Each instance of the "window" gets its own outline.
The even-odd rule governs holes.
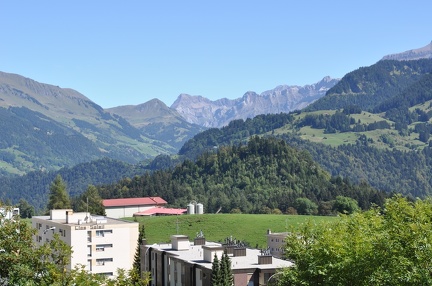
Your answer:
[[[96,265],[99,266],[103,266],[107,263],[109,262],[113,262],[113,258],[103,258],[101,259],[96,259]]]
[[[90,244],[88,247],[87,245],[87,256],[90,257],[92,256],[91,248]]]
[[[105,276],[113,276],[113,272],[105,272],[101,273],[98,273],[98,275]]]
[[[113,273],[111,272],[102,272],[100,273],[97,274],[105,277],[112,276],[113,276]]]
[[[66,237],[66,230],[64,229],[59,229],[60,236],[65,237]]]
[[[111,248],[114,246],[111,244],[99,244],[97,245],[96,246],[96,251],[99,252],[105,251],[106,248]]]
[[[91,242],[92,241],[91,236],[91,231],[87,231],[87,242]]]
[[[105,237],[106,234],[111,234],[112,232],[112,230],[96,230],[96,237]]]

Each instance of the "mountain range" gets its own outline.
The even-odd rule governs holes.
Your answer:
[[[333,79],[327,76],[320,81],[314,84],[302,86],[296,86],[280,85],[273,89],[258,94],[252,91],[247,92],[240,98],[231,100],[224,98],[213,101],[201,96],[193,96],[186,94],[181,94],[170,107],[176,111],[189,122],[206,127],[219,127],[226,126],[231,120],[252,118],[260,114],[271,114],[283,112],[288,112],[304,108],[319,98],[325,95],[326,92],[338,82],[338,79]]]
[[[105,110],[82,94],[72,89],[41,83],[20,75],[0,72],[0,115],[2,119],[0,126],[1,134],[8,134],[0,138],[0,174],[22,174],[36,170],[53,170],[105,157],[131,163],[135,163],[163,154],[175,154],[185,142],[196,134],[210,127],[227,125],[231,120],[251,118],[259,114],[286,112],[306,106],[318,98],[324,95],[327,90],[336,84],[337,80],[326,77],[318,83],[302,87],[294,86],[280,86],[259,95],[253,92],[247,92],[243,97],[234,100],[222,99],[213,102],[203,97],[181,94],[171,108],[167,106],[157,98],[136,106],[120,106]]]
[[[321,165],[332,175],[370,184],[375,188],[389,192],[396,191],[409,195],[422,197],[430,194],[432,170],[432,123],[432,59],[423,58],[418,60],[382,60],[373,65],[352,71],[339,80],[326,77],[318,83],[303,87],[280,86],[260,94],[248,92],[242,97],[234,100],[224,99],[213,101],[200,97],[182,94],[170,108],[157,98],[136,106],[120,106],[106,110],[74,90],[37,82],[16,74],[0,73],[0,169],[1,199],[8,198],[15,200],[25,198],[43,208],[50,179],[60,172],[70,187],[70,194],[79,195],[90,184],[106,184],[127,176],[126,181],[142,180],[138,175],[148,171],[172,167],[186,159],[184,167],[204,153],[212,153],[224,146],[236,146],[249,140],[253,135],[278,137],[298,148],[307,150],[315,161]],[[185,118],[179,110],[189,106],[191,117]],[[128,189],[121,187],[121,196],[128,196]],[[283,112],[283,108],[294,110],[289,113]],[[28,174],[20,177],[10,174]],[[195,188],[187,186],[187,192]]]
[[[2,120],[0,126],[1,135],[0,142],[0,173],[5,174],[11,173],[20,174],[35,170],[51,170],[104,157],[109,157],[115,159],[133,163],[162,154],[174,153],[177,149],[164,142],[153,139],[134,127],[123,118],[117,115],[109,113],[83,95],[74,90],[37,82],[19,75],[0,72],[0,115]]]
[[[19,75],[0,72],[0,116],[2,120],[0,127],[1,134],[8,134],[0,137],[0,173],[4,175],[13,174],[23,174],[36,170],[54,170],[105,157],[131,163],[136,163],[163,154],[175,154],[191,138],[196,134],[210,128],[225,126],[234,120],[244,120],[262,114],[270,114],[284,113],[305,108],[309,110],[342,108],[348,104],[357,104],[361,109],[372,111],[380,104],[385,104],[394,95],[409,87],[431,70],[427,62],[406,61],[408,55],[425,58],[430,58],[430,44],[422,48],[383,57],[399,59],[403,61],[382,60],[366,73],[364,68],[348,73],[343,80],[326,77],[314,84],[303,86],[294,86],[282,85],[259,94],[251,91],[236,99],[228,99],[224,98],[213,101],[201,96],[181,94],[170,108],[157,98],[136,106],[120,106],[105,110],[82,94],[74,90],[37,82]]]

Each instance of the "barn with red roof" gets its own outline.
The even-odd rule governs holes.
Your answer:
[[[105,207],[106,217],[117,218],[137,216],[162,215],[176,215],[185,213],[187,209],[178,209],[164,208],[167,202],[160,197],[142,197],[138,198],[130,198],[108,199],[103,200],[103,206]]]

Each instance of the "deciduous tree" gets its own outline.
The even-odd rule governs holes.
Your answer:
[[[397,196],[391,199],[387,200],[383,208],[375,208],[365,212],[357,212],[351,215],[342,215],[340,219],[335,221],[317,225],[310,223],[302,226],[299,231],[293,230],[286,239],[287,243],[285,252],[287,258],[293,260],[296,265],[286,269],[281,277],[279,285],[423,285],[432,285],[432,262],[430,258],[432,254],[432,200],[428,199],[411,202],[404,198]]]

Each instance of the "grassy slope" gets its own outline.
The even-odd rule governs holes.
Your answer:
[[[283,232],[302,223],[310,221],[317,223],[335,219],[335,217],[288,215],[240,214],[205,214],[201,215],[164,216],[152,217],[146,217],[138,218],[138,222],[144,223],[147,242],[150,244],[170,241],[170,236],[177,233],[177,221],[178,223],[178,234],[187,235],[191,241],[201,229],[207,240],[212,241],[221,242],[226,238],[232,235],[236,239],[246,242],[252,247],[266,247],[267,242],[266,237],[267,230],[270,229],[274,232]],[[128,220],[135,220],[132,218],[125,218]]]
[[[281,128],[274,130],[271,134],[297,133],[302,139],[317,143],[321,143],[335,147],[344,144],[355,144],[360,135],[364,134],[369,138],[373,139],[374,143],[369,144],[377,148],[386,148],[390,149],[395,148],[404,151],[409,151],[408,145],[416,146],[416,148],[422,148],[428,144],[426,144],[418,140],[418,133],[413,133],[409,136],[400,136],[397,130],[394,129],[394,122],[388,120],[383,117],[383,114],[375,114],[363,111],[361,114],[355,114],[351,115],[356,121],[360,120],[364,124],[368,124],[379,121],[386,120],[392,127],[392,129],[379,129],[371,131],[359,132],[350,132],[326,134],[324,133],[324,129],[314,129],[309,126],[305,126],[295,131],[292,125],[287,125]],[[301,119],[308,114],[326,114],[331,115],[336,112],[333,110],[320,110],[322,111],[304,112],[296,116],[298,120]],[[388,135],[393,139],[394,145],[391,146],[382,142],[380,137],[383,135]],[[419,108],[429,112],[429,102],[424,103],[426,104],[417,105],[409,109]],[[414,129],[415,122],[409,126],[409,128]]]

